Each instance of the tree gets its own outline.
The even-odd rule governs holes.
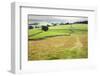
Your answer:
[[[64,23],[60,23],[60,25],[64,25]]]
[[[49,27],[51,26],[47,24],[48,28]]]
[[[40,23],[33,23],[33,25],[38,25]]]
[[[33,26],[29,25],[28,28],[29,29],[33,29]]]
[[[78,21],[73,24],[88,24],[88,21]]]
[[[56,26],[58,24],[56,23],[52,23],[53,26]]]
[[[65,23],[65,25],[68,25],[70,23]]]
[[[42,26],[42,30],[44,31],[48,31],[48,26]]]

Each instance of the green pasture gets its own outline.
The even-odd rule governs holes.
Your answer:
[[[69,36],[71,34],[77,34],[75,33],[80,34],[88,32],[87,31],[87,25],[85,24],[74,24],[72,25],[61,25],[49,27],[49,30],[47,31],[46,32],[41,30],[40,28],[36,29],[29,29],[28,32],[28,39],[33,39],[33,40],[37,39],[41,39],[46,37],[59,36],[63,36],[64,35]]]
[[[44,31],[40,29],[42,28],[28,29],[28,60],[48,60],[63,59],[75,59],[84,58],[88,58],[88,25],[86,24],[73,24],[71,25],[63,25],[53,26],[49,27],[49,30],[48,31]]]

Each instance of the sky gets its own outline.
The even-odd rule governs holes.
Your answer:
[[[48,16],[34,15],[29,15],[28,18],[29,23],[28,21],[29,24],[36,23],[41,23],[39,24],[43,23],[47,24],[54,23],[73,23],[79,21],[88,21],[88,18],[86,17],[76,17],[78,16],[74,17],[68,17],[70,16],[66,17],[68,16],[64,17],[52,16]]]

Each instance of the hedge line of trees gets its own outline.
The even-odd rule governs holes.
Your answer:
[[[38,26],[39,23],[33,23],[33,24],[30,24],[28,26],[29,29],[33,29],[33,28],[40,28],[40,27],[45,30],[44,31],[49,29],[47,27],[50,27],[52,25],[52,26],[57,26],[57,25],[68,25],[71,24],[72,25],[72,24],[88,24],[88,21],[78,21],[73,23],[69,23],[67,22],[67,23],[51,23],[51,25],[48,24],[46,26],[42,25],[42,26]],[[32,25],[34,25],[32,26]],[[34,27],[33,26],[34,26]]]

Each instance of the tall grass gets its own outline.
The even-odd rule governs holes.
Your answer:
[[[63,59],[71,59],[84,58],[88,58],[88,36],[87,31],[88,33],[88,28],[87,24],[73,24],[71,29],[70,25],[65,25],[57,26],[49,27],[49,30],[45,32],[40,29],[32,29],[28,30],[28,60],[48,60]],[[73,31],[73,32],[70,36],[69,34]],[[73,29],[72,31],[70,30]]]

